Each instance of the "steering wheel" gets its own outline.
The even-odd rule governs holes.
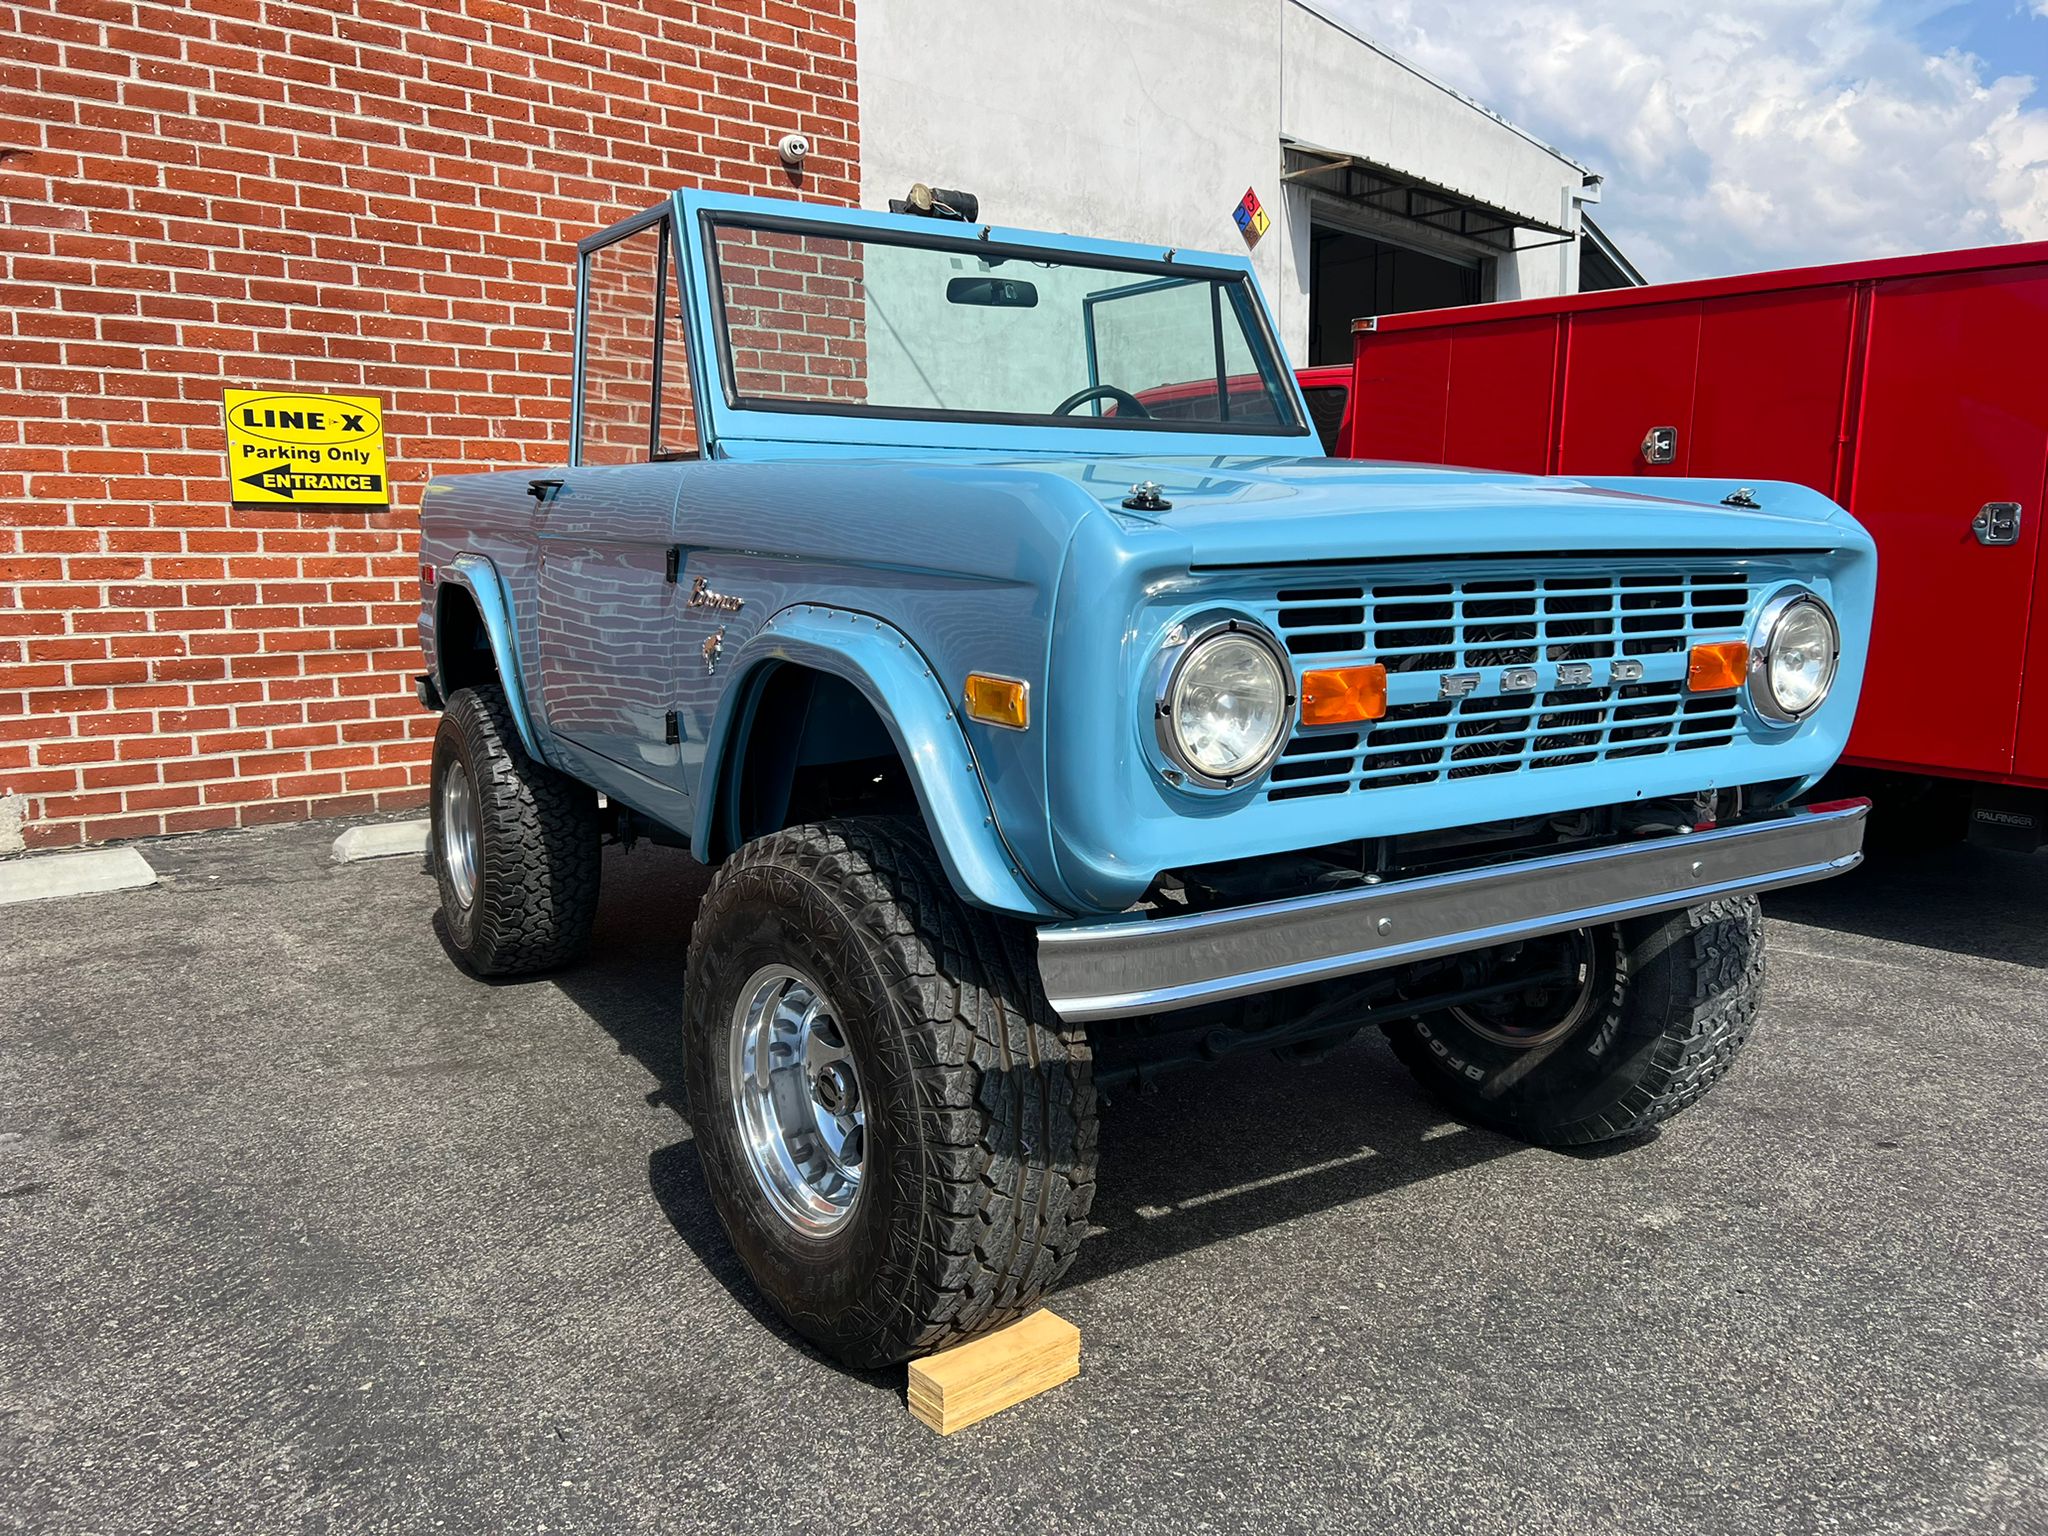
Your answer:
[[[1142,402],[1132,394],[1114,385],[1098,384],[1074,392],[1054,408],[1053,415],[1068,415],[1077,407],[1095,399],[1111,399],[1123,411],[1142,419],[1150,419],[1150,413]]]

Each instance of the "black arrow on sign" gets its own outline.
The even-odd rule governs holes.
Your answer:
[[[291,479],[298,471],[288,464],[279,464],[240,478],[240,482],[291,499],[292,495]]]
[[[303,489],[314,495],[333,492],[334,488],[318,483],[327,480],[354,479],[368,482],[364,485],[349,487],[350,491],[374,492],[382,489],[383,483],[380,476],[352,470],[301,469],[288,464],[279,464],[239,478],[241,482],[289,499],[294,499],[294,489]]]

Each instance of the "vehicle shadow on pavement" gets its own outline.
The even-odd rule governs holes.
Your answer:
[[[1455,1125],[1421,1092],[1376,1032],[1318,1062],[1297,1066],[1260,1051],[1234,1060],[1220,1070],[1198,1068],[1170,1075],[1156,1092],[1119,1091],[1105,1106],[1093,1228],[1068,1283],[1090,1280],[1523,1151],[1523,1145],[1482,1130]],[[554,984],[655,1079],[647,1098],[688,1119],[680,1050],[680,1019],[687,936],[710,871],[673,849],[607,850],[594,960],[553,977]],[[747,1282],[712,1207],[696,1151],[685,1139],[656,1151],[649,1160],[649,1185],[669,1222],[704,1264],[765,1327],[798,1342]]]
[[[548,979],[654,1080],[645,1101],[669,1110],[687,1128],[688,1108],[681,1048],[681,1010],[688,937],[711,872],[681,851],[644,845],[630,853],[608,846],[591,958]],[[820,1351],[792,1330],[752,1285],[728,1240],[712,1202],[692,1138],[687,1134],[649,1154],[646,1177],[657,1207],[706,1270],[762,1328],[792,1348],[848,1377],[902,1395],[900,1373],[849,1369]]]
[[[621,1051],[637,1060],[656,1081],[647,1102],[666,1104],[687,1119],[681,1044],[681,1007],[690,932],[711,871],[681,851],[644,845],[629,853],[614,846],[605,850],[600,904],[589,959],[550,978],[557,988],[612,1037]]]
[[[1121,1094],[1104,1107],[1093,1235],[1082,1249],[1067,1284],[1090,1281],[1327,1210],[1352,1204],[1518,1153],[1540,1156],[1522,1143],[1453,1121],[1417,1086],[1376,1031],[1370,1031],[1320,1062],[1296,1065],[1263,1052],[1176,1074],[1146,1095]]]
[[[651,1153],[648,1165],[649,1186],[661,1211],[706,1270],[763,1329],[791,1347],[847,1377],[903,1396],[904,1383],[898,1369],[865,1370],[841,1364],[794,1331],[762,1296],[749,1279],[729,1241],[712,1204],[697,1151],[690,1140],[682,1140]]]
[[[1765,916],[1810,927],[2037,968],[2048,968],[2048,930],[2038,918],[2048,900],[2048,855],[2028,855],[1958,845],[1924,852],[1872,851],[1863,866],[1840,878],[1766,894],[1762,899]]]

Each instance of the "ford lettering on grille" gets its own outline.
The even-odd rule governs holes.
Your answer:
[[[1274,768],[1266,794],[1276,800],[1608,761],[1726,745],[1739,729],[1739,699],[1734,693],[1689,695],[1685,687],[1686,653],[1699,637],[1741,635],[1754,592],[1743,569],[1633,569],[1621,561],[1599,568],[1551,566],[1539,571],[1491,570],[1431,579],[1392,573],[1371,580],[1282,589],[1272,610],[1279,633],[1300,666],[1378,661],[1389,670],[1389,705],[1385,717],[1364,727],[1298,731]]]

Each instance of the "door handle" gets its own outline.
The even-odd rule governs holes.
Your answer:
[[[553,494],[558,493],[566,483],[561,478],[539,478],[528,480],[527,493],[543,506],[547,505]]]
[[[2008,546],[2017,543],[2020,534],[2022,507],[2018,502],[1991,502],[1983,505],[1972,520],[1971,529],[1978,542],[1985,546]]]

